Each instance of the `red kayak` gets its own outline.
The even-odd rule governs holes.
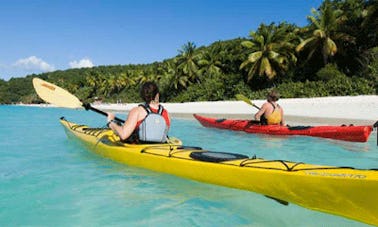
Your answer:
[[[255,133],[275,135],[298,135],[318,137],[340,140],[355,142],[366,142],[368,139],[373,129],[373,126],[352,126],[354,125],[346,126],[297,126],[289,127],[291,126],[271,125],[263,125],[257,124],[252,121],[248,120],[222,119],[219,119],[201,116],[196,114],[192,115],[205,127],[210,127],[215,128],[232,130],[239,131],[243,131],[249,133]]]

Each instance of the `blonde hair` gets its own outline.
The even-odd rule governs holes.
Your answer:
[[[278,101],[280,97],[280,96],[279,92],[275,90],[271,90],[268,94],[267,96],[267,100],[270,101]]]

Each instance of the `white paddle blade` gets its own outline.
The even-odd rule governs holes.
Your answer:
[[[39,78],[33,78],[33,85],[36,92],[40,98],[46,102],[54,105],[59,107],[70,108],[82,108],[82,103],[78,98],[67,91],[51,83],[45,81]]]

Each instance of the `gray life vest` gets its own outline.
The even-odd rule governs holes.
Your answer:
[[[162,115],[164,108],[160,105],[157,113],[152,112],[148,104],[142,105],[144,104],[138,105],[141,106],[147,111],[147,115],[140,125],[139,126],[138,135],[140,143],[141,142],[163,143],[167,142],[168,136],[168,127],[164,118]]]

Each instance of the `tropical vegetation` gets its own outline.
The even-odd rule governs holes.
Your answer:
[[[378,48],[377,41],[378,27],[377,12],[378,0],[325,0],[317,9],[313,9],[306,26],[302,27],[287,22],[262,24],[254,31],[250,32],[248,37],[241,37],[230,40],[217,41],[208,46],[197,47],[195,43],[190,41],[183,45],[177,56],[150,64],[99,66],[91,68],[74,69],[29,75],[23,78],[12,78],[8,81],[0,80],[0,103],[37,103],[41,102],[33,90],[31,81],[33,77],[39,77],[66,89],[84,101],[102,100],[108,102],[139,102],[138,89],[140,84],[146,81],[155,81],[160,85],[162,102],[176,102],[230,100],[240,93],[252,98],[264,98],[267,91],[274,87],[286,98],[373,94],[378,94]]]

